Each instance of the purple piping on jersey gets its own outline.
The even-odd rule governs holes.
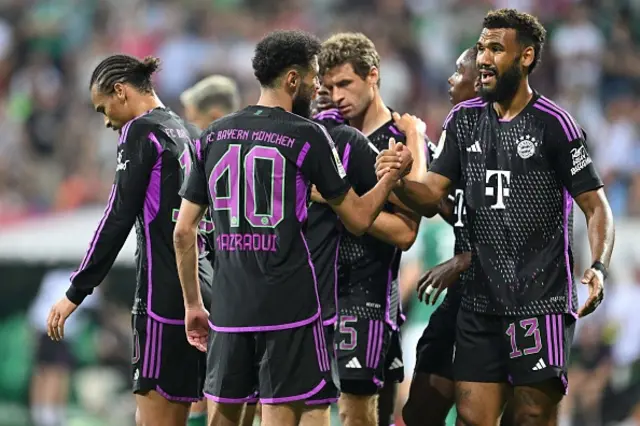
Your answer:
[[[551,323],[551,315],[546,315],[545,318],[546,323],[547,345],[548,355],[547,353],[548,358],[548,362],[549,366],[554,365],[553,350],[553,341]]]
[[[344,150],[342,160],[342,164],[345,171],[345,173],[348,169],[349,162],[350,158],[351,144],[347,143]]]
[[[164,325],[162,323],[158,323],[158,345],[157,356],[156,367],[155,378],[157,379],[159,378],[162,358],[162,351],[163,331],[163,327]]]
[[[570,241],[569,228],[569,221],[573,204],[573,200],[568,190],[564,189],[563,191],[564,211],[563,221],[564,243],[564,253],[567,277],[568,297],[567,303],[569,312],[576,320],[578,316],[574,310],[573,303],[573,275],[571,270],[570,257],[569,252],[570,248],[569,239]]]
[[[277,398],[260,398],[260,402],[264,404],[280,404],[302,400],[306,399],[316,394],[321,391],[326,384],[326,382],[323,378],[318,385],[308,392],[304,393],[304,394],[287,397]]]
[[[119,144],[125,143],[126,141],[127,135],[132,123],[136,120],[148,114],[154,110],[150,109],[128,121],[121,129],[120,134]]]
[[[307,207],[308,187],[309,187],[307,179],[303,175],[301,171],[302,166],[310,148],[310,144],[306,141],[298,156],[296,162],[297,171],[296,176],[296,217],[300,223],[306,221],[307,217]]]
[[[537,103],[532,106],[537,109],[547,113],[553,116],[558,120],[561,125],[568,140],[573,140],[572,131],[568,128],[566,123],[559,113],[555,112],[548,108],[543,105]]]
[[[481,98],[477,97],[460,103],[453,107],[453,108],[449,113],[445,119],[443,126],[444,130],[447,127],[455,112],[456,112],[463,108],[474,108],[483,107],[488,103],[483,102]]]
[[[332,404],[337,402],[339,398],[335,397],[333,398],[328,398],[317,400],[309,400],[305,401],[305,405],[319,405]]]
[[[166,393],[163,389],[158,386],[156,386],[156,391],[164,398],[170,401],[181,402],[191,402],[191,403],[200,401],[201,399],[202,398],[185,397],[173,396]]]
[[[542,96],[537,100],[546,106],[562,115],[566,119],[568,126],[572,129],[574,136],[576,139],[581,137],[582,133],[580,126],[576,123],[571,114],[549,99],[543,96]]]
[[[243,398],[226,398],[215,396],[204,392],[205,397],[219,403],[237,404],[238,403],[254,403],[258,401],[257,393],[248,396]]]
[[[202,161],[201,154],[201,143],[200,139],[196,139],[194,142],[196,155],[198,161]]]
[[[88,263],[91,258],[96,247],[97,241],[105,225],[106,221],[110,214],[112,209],[115,198],[117,185],[113,184],[108,200],[107,206],[104,211],[103,216],[97,228],[91,241],[89,249],[85,255],[79,267],[75,272],[71,274],[70,280],[73,282],[74,278],[81,272],[86,268]]]
[[[396,126],[392,124],[388,128],[390,132],[397,136],[404,136],[404,135]]]
[[[151,327],[152,319],[149,317],[147,317],[146,336],[145,348],[144,361],[143,366],[142,377],[148,377],[148,366],[150,358],[149,354],[151,343]]]

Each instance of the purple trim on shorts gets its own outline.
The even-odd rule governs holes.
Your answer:
[[[311,397],[321,391],[327,383],[323,378],[318,385],[310,391],[303,394],[288,397],[276,398],[260,398],[260,402],[264,404],[284,404],[289,402],[293,402],[306,399]]]
[[[215,326],[209,319],[208,324],[211,329],[217,332],[233,333],[250,332],[264,332],[284,330],[302,327],[316,321],[320,315],[319,311],[312,316],[304,320],[280,325],[259,326],[243,327],[223,327]]]
[[[155,369],[158,351],[156,346],[158,338],[158,323],[154,321],[152,324],[152,341],[151,354],[152,354],[149,371],[150,371],[150,378],[155,378]]]
[[[350,158],[351,144],[347,143],[344,150],[342,158],[342,164],[345,171],[346,173],[348,170],[348,166]]]
[[[565,329],[564,326],[564,322],[563,320],[564,318],[562,314],[558,314],[558,322],[559,334],[558,336],[560,352],[560,365],[564,367],[565,363],[564,350],[564,333]]]
[[[160,386],[156,386],[156,390],[161,396],[170,401],[179,402],[188,402],[192,403],[194,402],[198,402],[203,399],[201,398],[186,397],[174,396],[170,395],[160,388]]]
[[[145,349],[143,366],[142,377],[148,377],[148,366],[150,358],[149,353],[151,345],[151,325],[152,321],[150,317],[147,317],[146,336]]]
[[[404,136],[404,134],[393,124],[391,124],[388,128],[390,132],[397,136]]]
[[[560,379],[564,389],[563,390],[564,395],[567,395],[569,391],[569,386],[568,379],[565,373],[564,372],[560,374]]]
[[[162,344],[163,324],[155,321],[151,318],[147,317],[145,352],[142,373],[142,377],[145,378],[158,379],[160,375],[160,369],[162,358]]]
[[[379,379],[375,376],[372,379],[373,382],[379,389],[383,387],[384,386],[384,382]]]
[[[218,403],[229,404],[253,403],[255,403],[258,401],[257,392],[253,394],[243,398],[225,398],[212,395],[205,392],[204,394],[206,398]]]
[[[551,315],[545,315],[546,330],[547,338],[547,360],[549,365],[554,365],[553,348],[553,340],[551,322]]]
[[[367,348],[365,363],[367,368],[377,369],[383,347],[384,337],[384,325],[383,321],[373,320],[369,320],[369,328]]]
[[[537,101],[545,106],[550,109],[558,113],[566,120],[567,124],[571,131],[574,139],[579,139],[582,135],[582,131],[579,125],[575,121],[571,115],[564,109],[548,98],[541,96]]]
[[[564,367],[565,363],[564,350],[564,314],[550,314],[545,316],[547,334],[548,358],[549,366]]]
[[[390,316],[391,302],[391,294],[393,282],[393,275],[392,270],[394,262],[398,249],[394,247],[394,253],[390,264],[388,269],[387,290],[386,298],[385,315],[385,321],[394,331],[398,329],[397,321],[392,321]]]
[[[463,108],[479,108],[483,107],[487,105],[487,103],[482,101],[481,97],[478,97],[462,102],[453,107],[445,119],[443,126],[443,129],[446,129],[455,112],[456,112]]]
[[[310,148],[310,144],[306,141],[298,156],[296,162],[297,171],[296,176],[296,217],[300,223],[306,221],[307,217],[307,203],[309,183],[302,173],[301,168]]]
[[[318,363],[321,372],[325,372],[330,370],[330,365],[326,339],[324,333],[324,329],[321,321],[320,321],[313,325],[314,342],[316,347],[316,351]]]
[[[571,266],[569,252],[570,247],[569,224],[569,220],[573,206],[573,199],[565,187],[563,190],[563,200],[564,204],[563,219],[564,252],[565,264],[566,264],[567,282],[568,293],[567,294],[567,303],[569,312],[574,318],[578,318],[577,312],[575,312],[573,304],[573,275],[571,270]]]
[[[158,338],[157,342],[158,346],[157,349],[157,358],[156,365],[155,378],[158,379],[160,375],[160,371],[162,360],[162,349],[163,333],[163,329],[164,325],[161,323],[157,323],[158,327]]]
[[[339,398],[335,397],[331,398],[327,398],[318,400],[309,400],[305,401],[305,405],[325,405],[325,404],[329,405],[337,402]]]
[[[74,278],[81,272],[85,269],[94,252],[100,235],[112,210],[114,201],[116,197],[116,191],[117,187],[114,183],[112,186],[107,205],[104,211],[103,216],[94,234],[90,244],[89,248],[82,261],[79,267],[75,272],[71,274],[70,281],[73,282]]]

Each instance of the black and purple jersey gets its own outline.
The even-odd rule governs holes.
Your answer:
[[[331,200],[344,196],[350,188],[337,151],[326,129],[321,125],[278,108],[251,106],[215,121],[201,136],[199,160],[190,174],[188,184],[181,193],[184,198],[200,205],[208,205],[214,224],[216,263],[213,284],[213,300],[210,311],[211,326],[218,332],[258,332],[300,327],[317,320],[321,313],[316,277],[305,235],[310,184],[314,184],[325,199]]]
[[[500,120],[492,106],[478,98],[457,104],[446,119],[437,155],[431,170],[463,185],[462,197],[468,221],[469,240],[473,249],[472,264],[473,282],[463,288],[462,308],[472,311],[502,315],[543,315],[553,313],[575,313],[577,298],[573,277],[572,230],[572,216],[573,198],[585,192],[600,188],[602,184],[589,155],[584,133],[571,115],[547,98],[535,93],[530,102],[518,116],[507,122]]]

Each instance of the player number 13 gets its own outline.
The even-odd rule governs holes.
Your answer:
[[[255,146],[242,158],[241,145],[231,144],[223,155],[213,168],[209,182],[209,188],[211,192],[214,210],[218,211],[225,210],[229,212],[230,228],[239,227],[240,221],[240,189],[241,181],[244,180],[244,217],[252,227],[272,228],[277,226],[284,218],[284,181],[286,165],[285,159],[277,148],[260,146]],[[270,163],[271,171],[271,177],[268,182],[260,182],[261,176],[255,174],[258,160]],[[257,213],[257,196],[269,192],[270,196],[267,201],[268,213]],[[219,181],[226,176],[225,194],[217,190]],[[270,191],[265,191],[264,185],[270,186]]]

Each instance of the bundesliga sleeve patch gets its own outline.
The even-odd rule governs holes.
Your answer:
[[[346,176],[346,172],[339,157],[338,153],[334,146],[332,146],[331,150],[332,152],[336,167],[339,174],[340,178],[345,178]]]
[[[433,155],[434,159],[440,158],[439,157],[442,152],[446,138],[446,129],[443,129],[437,146]]]

